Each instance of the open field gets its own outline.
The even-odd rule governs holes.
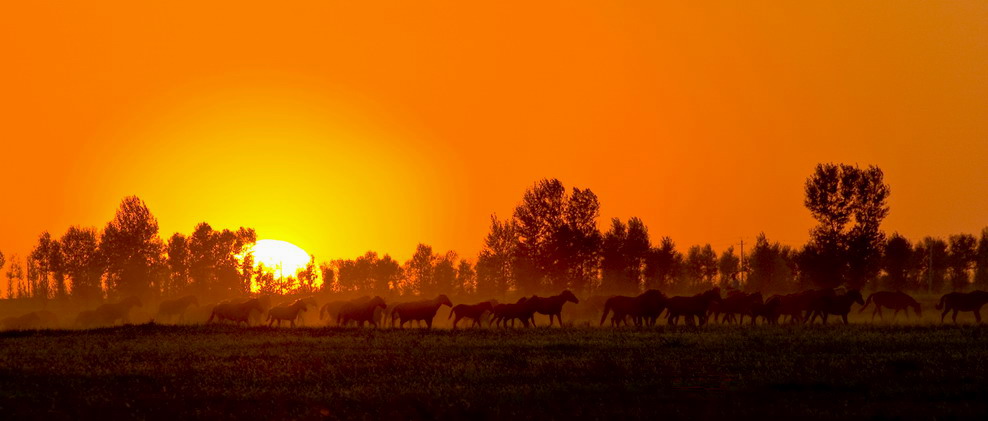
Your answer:
[[[0,418],[42,417],[48,419],[94,417],[166,419],[176,417],[345,419],[376,418],[505,418],[702,417],[713,418],[762,416],[960,418],[988,416],[988,328],[981,326],[907,326],[877,325],[772,327],[707,326],[700,331],[685,329],[570,329],[390,330],[319,328],[280,329],[209,326],[137,325],[93,330],[0,332]]]

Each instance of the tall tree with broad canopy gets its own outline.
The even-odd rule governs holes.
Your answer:
[[[103,230],[100,253],[105,259],[108,291],[113,298],[135,295],[143,297],[156,296],[159,292],[160,285],[156,285],[156,274],[164,263],[163,252],[165,247],[158,235],[158,223],[144,202],[136,196],[130,196],[123,199],[114,217]]]
[[[861,288],[867,281],[875,278],[879,273],[885,236],[879,227],[889,211],[887,202],[891,189],[885,184],[882,170],[876,166],[870,166],[866,169],[844,164],[819,164],[812,175],[806,180],[804,204],[819,224],[810,231],[811,240],[802,254],[806,271],[805,275],[816,285],[822,287],[832,287],[844,284],[851,288]]]

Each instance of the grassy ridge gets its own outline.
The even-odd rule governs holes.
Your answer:
[[[81,331],[8,332],[0,334],[0,417],[74,418],[79,416],[156,418],[215,416],[221,418],[497,418],[640,417],[837,416],[930,418],[947,416],[974,417],[988,415],[988,328],[980,326],[901,326],[875,325],[772,327],[707,326],[700,332],[684,329],[630,329],[386,330],[313,328],[291,329],[142,325]]]

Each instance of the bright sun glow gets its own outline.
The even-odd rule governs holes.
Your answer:
[[[310,256],[306,251],[295,245],[285,241],[268,239],[258,241],[252,248],[256,265],[263,264],[265,267],[274,271],[276,277],[290,276],[294,276],[299,269],[303,269],[310,260]]]

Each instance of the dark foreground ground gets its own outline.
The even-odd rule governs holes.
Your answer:
[[[977,326],[840,326],[762,327],[710,326],[702,331],[613,329],[448,330],[290,329],[141,325],[83,331],[8,332],[0,334],[0,419],[42,418],[47,419],[102,418],[370,419],[689,418],[747,419],[755,417],[843,417],[931,419],[988,417],[988,328]]]

